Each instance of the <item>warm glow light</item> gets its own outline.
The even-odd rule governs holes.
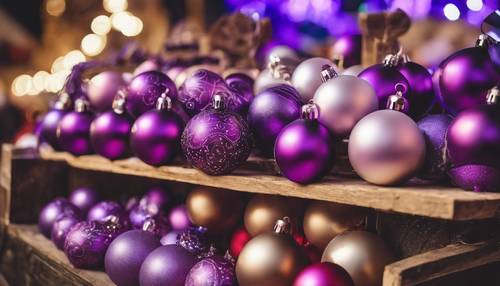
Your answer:
[[[456,5],[452,3],[449,3],[444,6],[443,11],[445,16],[448,20],[453,21],[458,20],[460,16],[460,11]]]
[[[51,73],[55,73],[61,71],[65,69],[64,62],[64,56],[63,56],[56,58],[53,63],[51,69]]]
[[[131,37],[139,35],[142,31],[143,27],[143,23],[139,18],[134,16],[130,16],[128,20],[125,24],[125,25],[121,27],[121,30],[122,34],[128,37]]]
[[[36,91],[41,92],[45,89],[47,80],[50,75],[48,72],[44,71],[40,71],[36,73],[35,73],[33,77],[33,85]]]
[[[106,35],[111,29],[111,21],[109,17],[104,15],[101,15],[94,18],[91,24],[91,29],[95,34],[100,35]]]
[[[26,74],[22,74],[15,78],[12,84],[12,89],[11,87],[12,93],[16,96],[22,96],[27,94],[31,91],[32,87],[32,77]]]
[[[481,0],[467,0],[467,2],[466,3],[468,8],[473,11],[480,11],[483,7],[483,1]]]
[[[88,34],[82,39],[81,43],[81,47],[84,53],[89,56],[95,56],[101,53],[103,50],[106,44],[106,37],[95,34]]]
[[[128,22],[131,21],[132,15],[130,12],[118,12],[120,13],[115,13],[111,15],[111,21],[112,27],[116,30],[121,31],[122,28],[127,25]]]
[[[116,13],[121,12],[126,10],[128,6],[127,0],[104,0],[103,3],[105,10],[111,13]]]
[[[64,61],[63,61],[65,69],[67,69],[69,70],[75,65],[86,60],[85,56],[81,51],[77,50],[72,50],[74,51],[70,51],[64,58]]]
[[[46,3],[46,9],[48,14],[52,16],[59,16],[63,13],[64,13],[66,5],[65,2],[65,0],[48,0]]]
[[[66,79],[70,73],[70,71],[69,70],[65,70],[51,75],[50,76],[48,80],[49,81],[47,90],[54,93],[59,92],[63,87],[65,83]]]

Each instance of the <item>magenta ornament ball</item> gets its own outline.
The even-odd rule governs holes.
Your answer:
[[[406,62],[397,67],[397,69],[408,81],[411,88],[411,93],[406,95],[409,102],[409,114],[413,119],[417,120],[429,112],[437,99],[434,92],[432,76],[426,68],[414,62]]]
[[[212,256],[214,257],[205,258],[194,265],[189,272],[186,279],[185,286],[230,286],[237,285],[234,262],[223,257],[219,256]]]
[[[81,210],[86,215],[89,209],[99,202],[100,198],[99,194],[94,189],[87,187],[80,187],[71,192],[68,198],[69,202],[70,202]]]
[[[499,192],[500,188],[500,169],[484,165],[474,165],[465,165],[453,168],[449,170],[448,174],[455,185],[456,185],[465,190],[468,190],[476,192]]]
[[[53,225],[52,231],[51,234],[51,239],[54,243],[59,249],[63,249],[64,247],[64,243],[67,235],[73,226],[74,226],[82,220],[76,216],[71,215],[67,216],[62,215],[57,219]]]
[[[281,173],[290,180],[302,184],[307,184],[317,180],[326,175],[333,167],[335,150],[335,144],[333,136],[325,126],[315,120],[297,119],[288,125],[281,131],[276,140],[274,153],[276,161]]]
[[[392,185],[400,183],[412,177],[421,166],[425,159],[426,147],[424,137],[413,120],[409,117],[401,112],[392,110],[380,110],[369,114],[359,121],[353,129],[349,138],[348,149],[349,160],[356,173],[365,180],[371,183],[379,185]]]
[[[126,86],[126,84],[123,78],[121,73],[114,71],[104,71],[92,77],[88,83],[87,88],[87,93],[90,103],[94,109],[101,112],[111,109],[114,98],[118,91]]]
[[[91,112],[85,111],[83,112],[71,111],[62,118],[59,123],[57,132],[59,144],[63,150],[77,156],[82,155],[91,154],[93,151],[92,145],[90,139],[90,126],[94,118]]]
[[[292,84],[297,90],[299,92],[301,101],[305,104],[309,102],[313,97],[318,87],[322,84],[321,73],[325,66],[336,66],[331,60],[324,58],[319,57],[315,57],[306,60],[300,63],[293,72],[291,80]]]
[[[439,81],[440,91],[440,100],[444,108],[450,113],[455,114],[465,109],[477,106],[484,103],[488,90],[500,81],[500,74],[496,72],[494,65],[489,56],[487,49],[483,47],[464,48],[448,57],[444,62],[440,64],[441,69],[441,73]]]
[[[127,157],[129,154],[129,138],[133,120],[128,114],[119,114],[113,111],[107,111],[96,117],[93,121],[90,128],[90,138],[95,152],[100,155],[111,160],[121,159]]]
[[[377,64],[367,68],[360,73],[358,77],[365,80],[371,84],[374,89],[379,101],[379,109],[386,109],[387,100],[389,96],[395,94],[395,85],[399,83],[404,85],[408,91],[403,95],[407,98],[409,93],[411,93],[410,84],[403,74],[393,67],[387,66],[382,65],[384,64]]]
[[[269,156],[273,155],[275,140],[281,130],[289,123],[299,118],[300,114],[301,103],[298,92],[291,86],[283,84],[266,89],[255,97],[249,108],[247,120],[255,140],[255,144],[264,155]]]
[[[174,111],[168,110],[161,110],[153,109],[141,115],[135,122],[132,127],[130,138],[130,142],[133,153],[140,159],[149,165],[158,166],[167,164],[172,162],[172,161],[180,151],[180,140],[184,125],[182,118],[177,115]]]
[[[191,223],[189,219],[186,206],[183,204],[172,208],[168,216],[170,224],[173,230],[183,230],[191,226]]]
[[[134,286],[139,285],[139,274],[140,268],[145,259],[152,251],[161,246],[159,241],[156,236],[149,232],[140,230],[131,230],[119,235],[109,246],[105,255],[105,271],[112,281],[119,286]]]
[[[93,206],[88,212],[87,216],[87,220],[90,221],[106,221],[108,216],[112,216],[122,217],[125,211],[124,210],[122,206],[118,203],[114,201],[102,201]]]
[[[43,235],[50,238],[53,226],[53,225],[57,219],[63,216],[68,216],[81,217],[81,211],[75,206],[63,198],[56,198],[43,207],[39,215],[39,219],[38,224],[39,229]]]
[[[66,115],[67,111],[62,109],[57,109],[55,108],[48,111],[44,116],[41,122],[40,129],[40,133],[41,141],[48,143],[54,150],[61,150],[57,136],[57,130],[60,120]]]
[[[197,263],[197,258],[188,251],[181,247],[176,245],[168,245],[159,247],[148,255],[144,261],[140,269],[139,276],[140,286],[158,286],[162,285],[177,286],[184,286],[186,277],[190,270]]]
[[[310,265],[305,268],[299,273],[295,279],[293,286],[354,286],[354,282],[346,270],[340,266],[336,264],[328,262],[322,262],[320,263],[315,263]]]
[[[168,76],[161,72],[157,71],[147,71],[134,77],[128,86],[126,101],[126,109],[133,117],[137,117],[149,110],[154,108],[159,97],[165,92],[168,87],[169,90],[168,95],[174,101],[177,97],[177,90],[175,84]]]
[[[339,37],[333,45],[331,51],[334,57],[339,59],[343,61],[343,67],[347,68],[351,66],[358,65],[361,63],[361,35],[345,35],[340,37]]]

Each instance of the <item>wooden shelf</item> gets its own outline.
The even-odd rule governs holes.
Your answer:
[[[326,177],[321,182],[305,186],[294,183],[272,172],[272,162],[250,160],[246,165],[229,175],[221,176],[210,176],[188,166],[183,165],[156,167],[150,166],[134,158],[112,162],[99,156],[94,155],[75,157],[67,153],[61,152],[43,151],[40,155],[43,160],[62,161],[75,168],[145,177],[228,189],[236,191],[278,195],[335,202],[372,208],[383,211],[402,213],[451,220],[470,220],[496,217],[500,210],[500,193],[479,193],[467,192],[454,187],[430,185],[428,182],[412,181],[406,185],[395,187],[384,187],[369,184],[359,179],[344,177]]]

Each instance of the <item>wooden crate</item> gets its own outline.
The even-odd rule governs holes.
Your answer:
[[[383,286],[414,285],[471,285],[473,280],[476,285],[500,285],[499,275],[495,268],[500,266],[500,245],[496,236],[500,229],[497,218],[500,207],[500,194],[492,193],[477,194],[446,186],[433,186],[427,182],[413,181],[406,185],[397,187],[381,187],[368,184],[356,178],[338,177],[329,177],[319,183],[306,186],[300,186],[275,174],[273,162],[254,158],[231,175],[213,177],[182,164],[174,166],[155,168],[142,163],[135,159],[121,160],[112,162],[97,156],[74,157],[66,153],[46,152],[39,154],[31,150],[17,150],[6,144],[2,150],[2,161],[0,181],[0,224],[2,257],[0,270],[12,285],[113,285],[103,272],[76,269],[70,265],[63,253],[37,231],[35,224],[41,207],[56,196],[64,196],[73,188],[85,185],[96,187],[105,197],[118,198],[135,194],[140,195],[149,185],[164,184],[174,191],[179,201],[183,200],[189,188],[200,185],[222,188],[246,193],[249,197],[253,192],[335,202],[360,206],[374,209],[373,225],[395,252],[399,260],[385,267]]]

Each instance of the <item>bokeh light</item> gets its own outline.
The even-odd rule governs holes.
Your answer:
[[[46,87],[46,82],[48,79],[50,75],[48,72],[44,71],[39,71],[33,75],[33,85],[35,89],[39,93],[43,91]]]
[[[111,28],[111,21],[109,17],[104,15],[100,15],[100,16],[95,17],[91,23],[91,29],[95,34],[100,35],[105,35],[110,32]]]
[[[82,51],[87,55],[90,56],[95,56],[101,53],[105,47],[106,43],[106,37],[95,34],[88,34],[82,39],[81,44]]]
[[[51,73],[55,73],[61,71],[65,69],[64,62],[64,56],[59,56],[61,57],[56,58],[53,63],[51,69]]]
[[[31,91],[32,87],[32,77],[26,74],[22,74],[15,78],[12,84],[12,89],[11,87],[12,93],[16,96],[23,96],[27,94]]]
[[[83,62],[86,60],[85,56],[81,51],[77,50],[73,50],[66,54],[66,55],[63,62],[64,64],[64,68],[69,70],[70,69],[75,65],[79,63]]]
[[[143,23],[139,18],[134,16],[130,16],[126,22],[121,28],[120,30],[122,34],[128,37],[131,37],[139,35],[142,31],[143,27]]]
[[[59,16],[64,13],[66,6],[65,0],[48,0],[46,3],[46,10],[49,15],[54,16]]]
[[[116,13],[124,11],[128,8],[128,5],[127,0],[104,0],[103,3],[105,10],[111,13]]]
[[[473,11],[480,11],[483,7],[483,1],[481,0],[467,0],[466,4],[469,9]]]
[[[460,17],[460,11],[456,5],[452,3],[449,3],[444,6],[443,11],[446,18],[451,21],[455,21],[459,19]]]

